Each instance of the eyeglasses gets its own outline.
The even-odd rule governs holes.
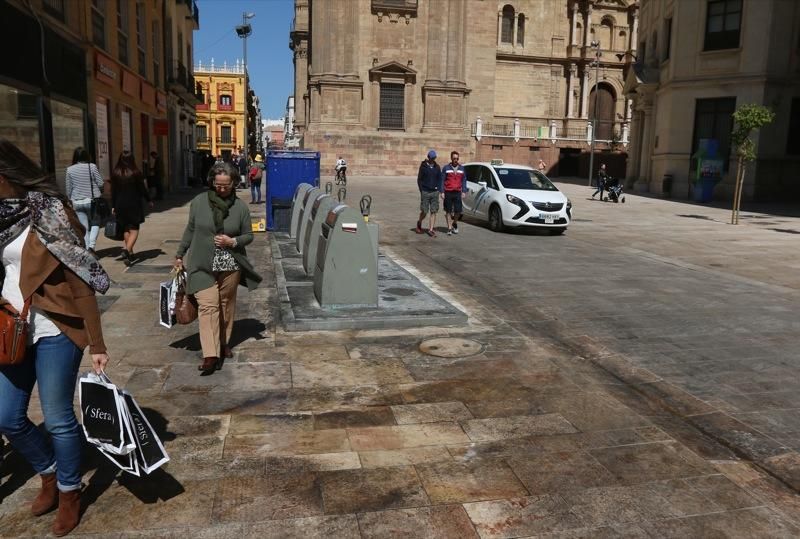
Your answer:
[[[213,183],[214,187],[225,188],[229,188],[232,186],[232,182],[222,183],[215,182]]]

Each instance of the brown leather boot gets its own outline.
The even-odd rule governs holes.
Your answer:
[[[204,357],[202,365],[198,366],[198,370],[202,371],[205,374],[211,374],[216,370],[219,359],[220,358],[211,356],[212,357]]]
[[[58,497],[57,481],[55,472],[48,474],[41,474],[41,488],[38,494],[32,503],[31,507],[31,511],[34,516],[40,516],[50,511],[56,506]]]
[[[59,492],[58,510],[52,530],[55,536],[59,537],[68,534],[78,525],[80,517],[80,489],[64,492]]]

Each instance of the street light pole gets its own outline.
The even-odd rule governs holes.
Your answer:
[[[243,53],[244,75],[244,107],[245,111],[244,128],[244,150],[246,158],[250,158],[248,143],[248,111],[247,102],[249,90],[248,80],[247,57],[247,38],[252,32],[252,27],[247,21],[255,16],[254,13],[243,12],[242,17],[242,24],[236,27],[236,31],[238,36],[243,39]]]
[[[597,125],[597,110],[599,91],[599,66],[601,54],[600,49],[600,42],[596,40],[591,42],[591,47],[595,49],[595,58],[593,65],[595,68],[595,91],[594,108],[591,123],[592,127],[590,147],[589,180],[589,186],[593,185],[592,184],[594,151]]]

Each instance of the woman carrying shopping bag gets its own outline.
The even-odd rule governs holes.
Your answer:
[[[84,147],[79,147],[74,150],[72,164],[66,170],[65,184],[67,196],[70,200],[81,224],[86,230],[84,237],[84,243],[89,252],[95,255],[95,247],[102,219],[108,215],[101,215],[93,201],[102,198],[104,181],[96,165],[90,162],[89,152]]]
[[[223,359],[233,356],[229,345],[234,322],[237,287],[241,284],[253,291],[262,279],[255,271],[246,254],[245,246],[253,241],[249,208],[236,196],[235,187],[239,180],[239,173],[231,164],[223,162],[214,165],[209,172],[210,190],[195,197],[191,202],[189,219],[176,255],[176,267],[186,270],[188,280],[186,294],[193,294],[197,301],[203,362],[198,368],[205,374],[210,374],[221,367]],[[185,264],[183,258],[189,251]]]
[[[81,460],[82,434],[73,409],[73,399],[78,371],[85,347],[89,347],[94,368],[99,373],[108,363],[95,292],[105,293],[109,287],[109,276],[83,244],[84,230],[67,200],[59,191],[54,178],[43,171],[10,142],[0,138],[0,246],[2,250],[3,276],[2,296],[5,312],[27,313],[28,325],[25,354],[20,363],[0,365],[0,431],[41,476],[41,489],[32,504],[31,511],[37,516],[47,513],[57,505],[58,510],[52,530],[57,537],[67,534],[77,526],[80,516]],[[26,415],[33,387],[37,384],[46,429],[52,437],[52,446]],[[0,361],[10,360],[0,353]]]

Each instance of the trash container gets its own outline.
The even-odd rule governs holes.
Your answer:
[[[267,155],[266,202],[267,224],[268,231],[288,232],[290,228],[292,199],[298,185],[302,183],[308,183],[316,187],[320,186],[320,152],[299,150],[297,151],[269,151]]]
[[[707,203],[712,201],[714,188],[717,182],[716,178],[702,178],[694,183],[694,201],[702,203]]]

